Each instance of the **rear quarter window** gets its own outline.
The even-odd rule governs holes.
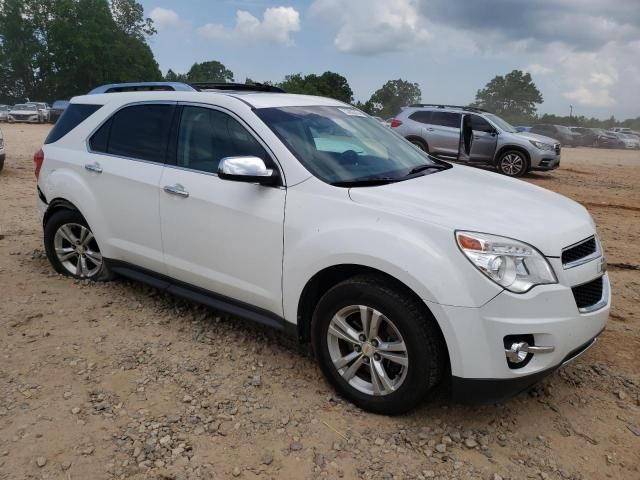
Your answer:
[[[65,110],[45,140],[44,144],[51,144],[61,139],[99,109],[103,106],[102,105],[82,104],[70,104]]]

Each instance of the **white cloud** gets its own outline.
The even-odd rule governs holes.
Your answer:
[[[423,17],[419,14],[416,0],[351,0],[347,2],[342,0],[315,0],[311,7],[311,13],[331,25],[335,31],[334,45],[338,51],[363,55],[371,55],[383,52],[397,51],[416,46],[421,42],[428,40],[431,36]]]
[[[285,45],[294,45],[291,34],[300,30],[300,16],[298,11],[291,7],[272,7],[266,9],[261,20],[245,10],[238,10],[236,14],[236,25],[232,28],[228,28],[221,24],[206,24],[198,29],[199,34],[209,38],[234,40],[243,42],[260,41]]]
[[[523,70],[533,75],[546,75],[552,73],[554,70],[550,67],[542,64],[536,63],[525,66]]]
[[[156,7],[151,11],[149,16],[154,22],[155,26],[159,29],[172,26],[179,26],[184,23],[179,16],[175,11],[171,9],[167,9],[160,7]]]

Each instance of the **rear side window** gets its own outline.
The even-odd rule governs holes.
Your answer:
[[[424,123],[426,124],[431,123],[431,120],[432,112],[428,111],[416,111],[409,116],[410,119],[420,123]]]
[[[432,112],[431,120],[431,124],[455,128],[460,128],[461,120],[461,113],[445,112]]]
[[[106,122],[100,128],[91,138],[89,143],[92,151],[137,159],[163,163],[165,158],[167,145],[173,113],[174,105],[160,104],[145,104],[126,107],[118,111]]]
[[[70,104],[64,111],[47,137],[44,143],[47,144],[53,143],[59,140],[103,106],[102,105],[80,104]]]

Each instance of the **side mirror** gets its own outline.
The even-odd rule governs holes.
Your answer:
[[[264,162],[261,158],[254,156],[239,156],[237,157],[226,157],[220,160],[218,168],[218,174],[219,178],[227,180],[251,183],[258,183],[264,185],[274,185],[278,183],[279,179],[279,175],[277,171],[267,168]]]
[[[458,161],[462,161],[467,162],[470,160],[470,154],[472,146],[473,140],[473,131],[471,121],[471,116],[464,113],[461,117],[460,136],[458,150]]]

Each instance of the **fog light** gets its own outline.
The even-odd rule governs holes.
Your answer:
[[[510,368],[515,369],[521,368],[528,364],[535,354],[553,353],[556,347],[550,346],[535,346],[533,336],[534,335],[509,335],[504,338],[505,355]]]

